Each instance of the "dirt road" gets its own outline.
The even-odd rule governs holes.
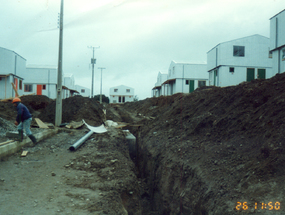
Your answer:
[[[134,163],[129,159],[128,151],[123,134],[120,131],[110,128],[107,134],[93,134],[89,140],[81,147],[77,151],[73,152],[68,150],[69,146],[78,140],[85,134],[86,130],[70,130],[64,129],[56,135],[39,143],[34,147],[24,148],[29,151],[26,157],[20,157],[20,152],[0,162],[0,214],[11,215],[22,214],[26,215],[77,214],[123,214],[138,214],[140,207],[137,195],[139,191],[139,185],[134,170]]]

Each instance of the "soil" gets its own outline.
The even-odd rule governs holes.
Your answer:
[[[86,128],[68,130],[63,128],[59,134],[40,142],[34,147],[25,148],[29,151],[28,157],[20,157],[18,152],[0,163],[1,214],[138,214],[149,215],[153,214],[214,215],[218,214],[229,215],[242,213],[253,214],[284,214],[284,201],[285,157],[284,152],[285,148],[284,125],[285,113],[283,109],[285,102],[285,73],[266,80],[256,80],[229,87],[203,87],[189,94],[177,94],[117,105],[101,105],[91,99],[78,96],[63,100],[63,122],[79,121],[83,119],[95,127],[105,122],[103,109],[107,110],[106,119],[128,123],[123,129],[129,129],[137,138],[137,153],[135,157],[130,158],[128,145],[121,129],[109,128],[108,133],[92,135],[76,152],[69,152],[68,147],[86,133]],[[54,122],[55,101],[46,100],[46,106],[31,105],[34,97],[31,96],[31,103],[25,102],[43,122]],[[6,109],[10,104],[0,102],[0,117],[10,121],[15,112],[11,109]]]

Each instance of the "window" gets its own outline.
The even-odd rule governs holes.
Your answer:
[[[118,89],[114,89],[114,92],[118,92]]]
[[[127,91],[129,94],[130,90],[131,89],[126,89],[126,93]]]
[[[22,90],[22,80],[20,80],[19,83],[19,89]]]
[[[42,89],[45,90],[46,90],[46,85],[44,85],[46,84],[42,85]]]
[[[33,92],[33,86],[30,84],[25,84],[24,87],[24,92]]]
[[[243,46],[233,46],[233,56],[235,56],[244,57],[245,55],[245,47]]]
[[[81,89],[81,93],[85,93],[85,89]]]
[[[230,73],[234,73],[234,67],[230,67],[229,70]]]
[[[285,61],[285,49],[282,49],[282,61]]]
[[[187,85],[189,85],[189,80],[186,80],[185,83]]]
[[[198,81],[198,87],[201,87],[206,86],[206,81]]]

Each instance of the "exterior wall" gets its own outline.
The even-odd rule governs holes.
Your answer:
[[[110,103],[123,103],[123,99],[123,97],[125,101],[124,102],[130,102],[134,101],[134,90],[133,88],[122,85],[119,86],[110,88]],[[131,90],[129,91],[131,92],[127,92],[127,89]]]
[[[260,35],[251,36],[219,44],[207,53],[207,69],[209,73],[209,85],[226,86],[235,85],[247,80],[247,68],[255,68],[255,78],[257,78],[257,69],[266,69],[266,78],[269,78],[273,76],[272,67],[272,58],[269,57],[269,38],[264,37]],[[235,46],[244,46],[244,56],[234,56],[233,52]],[[214,82],[214,69],[218,72]],[[230,67],[234,68],[234,72],[232,74],[230,71]]]
[[[255,69],[254,70],[254,79],[258,79],[258,69],[265,69],[265,78],[269,78],[272,77],[272,68],[265,68],[259,67],[261,68],[244,67],[238,66],[240,67],[234,67],[234,71],[233,73],[229,72],[230,68],[230,66],[221,66],[216,69],[217,71],[217,76],[215,82],[217,84],[214,84],[214,70],[209,71],[209,85],[212,86],[218,86],[222,87],[234,85],[238,85],[238,84],[247,80],[247,68]]]
[[[270,49],[272,53],[273,65],[273,75],[278,74],[276,73],[281,73],[285,72],[285,27],[284,29],[285,21],[285,10],[281,11],[281,12],[270,19]]]
[[[24,83],[26,85],[32,85],[32,91],[24,91],[24,95],[35,93],[33,94],[37,94],[37,86],[40,85],[45,85],[45,90],[43,86],[42,91],[42,95],[44,95],[52,99],[55,99],[56,97],[57,74],[57,69],[55,68],[39,67],[41,66],[37,67],[27,67],[25,74],[25,78]]]
[[[285,45],[285,27],[284,29],[285,23],[285,10],[282,11],[270,19],[270,49],[272,50],[282,46]]]
[[[16,94],[13,88],[11,83],[14,83],[19,95],[23,95],[23,87],[24,87],[23,83],[23,79],[17,76],[15,76],[12,74],[8,74],[6,75],[0,75],[1,76],[7,76],[5,77],[0,77],[0,99],[4,99],[14,97],[16,96]],[[20,86],[21,84],[22,82],[22,86]]]
[[[79,94],[85,97],[90,97],[90,89],[88,88],[77,85],[75,85],[75,90],[79,92]]]
[[[168,75],[167,74],[163,74],[160,72],[159,71],[157,78],[157,83],[156,81],[155,86],[152,91],[153,93],[152,92],[153,97],[158,97],[162,95],[164,95],[162,88],[162,86],[161,86],[163,82],[167,80]]]
[[[0,47],[0,56],[1,74],[13,74],[22,77],[25,72],[26,68],[26,59],[25,59],[16,53],[10,50],[3,48]]]
[[[208,81],[209,77],[207,70],[207,65],[205,64],[197,64],[181,63],[177,63],[174,61],[172,61],[169,67],[168,74],[168,84],[166,92],[167,92],[167,95],[171,95],[177,93],[191,93],[189,85],[190,81],[194,81],[194,90],[198,88],[198,82],[201,81],[205,81],[205,85],[208,85]]]

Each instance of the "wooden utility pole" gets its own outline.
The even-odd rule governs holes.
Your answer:
[[[55,122],[55,126],[60,126],[60,125],[62,122],[62,53],[63,35],[63,0],[61,0],[60,17],[60,21],[59,44],[59,48],[58,63],[58,67],[57,86],[57,92],[56,105]]]

